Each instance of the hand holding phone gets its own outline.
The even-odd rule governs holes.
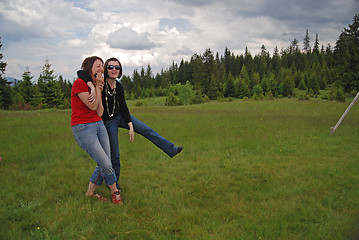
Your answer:
[[[98,86],[102,92],[103,89],[104,83],[104,78],[102,74],[95,73],[94,75],[95,79],[95,83],[97,87]]]

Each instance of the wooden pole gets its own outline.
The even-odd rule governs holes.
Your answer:
[[[350,110],[356,101],[359,97],[359,92],[358,92],[353,100],[346,110],[337,123],[334,127],[331,127],[330,132],[332,136],[336,130],[344,119],[347,114]]]

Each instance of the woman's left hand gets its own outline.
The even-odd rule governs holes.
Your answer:
[[[96,86],[100,88],[101,92],[103,90],[104,84],[104,78],[102,74],[97,74],[96,77],[95,82],[96,80]]]

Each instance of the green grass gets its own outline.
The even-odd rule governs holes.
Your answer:
[[[185,145],[184,151],[172,159],[140,135],[135,135],[135,143],[129,143],[127,130],[119,130],[122,169],[120,182],[123,189],[124,206],[115,206],[109,201],[104,203],[84,196],[95,163],[76,143],[70,130],[70,111],[55,110],[24,112],[0,111],[0,178],[0,239],[302,239],[357,239],[359,235],[359,148],[359,108],[356,103],[334,135],[330,137],[330,127],[334,126],[349,104],[324,101],[303,101],[282,99],[271,101],[257,101],[211,102],[207,104],[175,107],[155,106],[131,107],[131,113],[177,145]],[[98,189],[99,193],[109,198],[111,193],[103,186]]]
[[[137,105],[148,106],[161,106],[165,105],[166,99],[168,97],[164,96],[162,97],[154,97],[141,99],[133,100],[126,100],[128,107],[132,107]]]

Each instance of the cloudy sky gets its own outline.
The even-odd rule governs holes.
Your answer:
[[[301,49],[307,28],[313,45],[317,32],[320,44],[326,46],[329,42],[333,48],[343,28],[352,23],[354,15],[359,13],[359,0],[199,0],[72,0],[0,0],[0,34],[2,46],[0,51],[4,56],[3,61],[8,63],[4,76],[20,79],[28,66],[36,82],[46,58],[51,63],[56,75],[61,75],[66,79],[72,81],[84,58],[88,56],[97,55],[105,60],[113,56],[119,58],[124,68],[124,75],[132,75],[133,69],[145,67],[150,64],[154,74],[169,67],[173,61],[179,64],[182,59],[189,60],[194,53],[203,54],[208,47],[215,53],[224,54],[225,46],[236,54],[243,54],[246,46],[253,56],[259,52],[263,44],[272,55],[275,45],[280,49],[288,47],[293,39],[297,39]]]

